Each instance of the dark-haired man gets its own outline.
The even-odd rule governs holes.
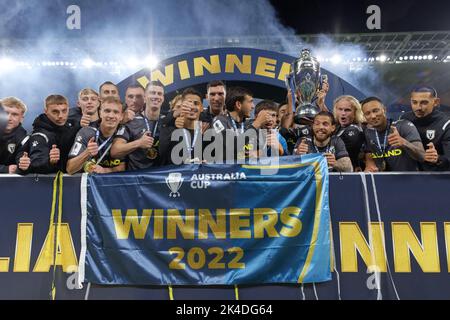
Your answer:
[[[302,155],[312,153],[319,153],[323,154],[327,161],[328,165],[330,171],[349,172],[353,172],[352,164],[343,142],[339,137],[333,136],[336,126],[336,121],[333,115],[327,111],[320,111],[314,118],[312,127],[313,133],[312,139],[308,138],[300,138],[297,143],[294,150],[295,154]]]
[[[73,174],[82,170],[91,173],[105,173],[123,171],[125,170],[125,164],[122,159],[118,159],[112,158],[109,152],[112,144],[112,140],[119,124],[123,116],[123,106],[121,101],[115,97],[110,96],[103,99],[100,109],[100,123],[95,127],[84,127],[78,132],[74,143],[69,154],[69,159],[67,163],[67,173]]]
[[[278,104],[271,100],[261,100],[255,107],[255,116],[258,117],[259,112],[266,111],[271,119],[265,123],[260,130],[260,132],[262,128],[262,134],[259,134],[258,138],[263,137],[264,141],[257,146],[260,151],[259,156],[282,156],[290,154],[287,148],[287,143],[284,137],[279,133],[277,129],[278,109]]]
[[[226,90],[226,85],[222,81],[216,80],[218,81],[212,81],[207,84],[207,89],[206,98],[208,102],[208,108],[201,113],[200,117],[200,121],[205,122],[211,124],[213,119],[217,116],[223,113],[225,108]]]
[[[260,129],[267,122],[271,121],[271,117],[266,109],[260,112],[251,125],[245,121],[250,118],[254,109],[253,94],[247,89],[240,87],[235,87],[228,90],[225,102],[226,112],[214,118],[212,123],[212,127],[216,135],[222,135],[222,139],[224,146],[224,152],[222,157],[217,157],[216,161],[220,163],[223,161],[232,162],[245,159],[249,157],[249,152],[255,149],[254,141],[239,141],[240,137],[248,130],[253,130],[255,138],[257,135],[256,130]],[[227,143],[232,136],[234,143]]]
[[[403,115],[402,118],[411,121],[416,127],[419,133],[424,148],[426,149],[425,154],[424,161],[421,165],[421,169],[425,171],[446,171],[450,170],[450,116],[436,109],[440,103],[436,90],[428,85],[414,88],[411,94],[411,105],[412,111]]]
[[[102,83],[99,88],[99,98],[101,102],[105,97],[109,96],[113,96],[119,99],[120,99],[119,89],[118,89],[117,85],[110,81],[105,81],[107,82]]]
[[[161,106],[164,100],[164,88],[162,84],[156,81],[152,81],[147,86],[145,90],[146,107],[144,111],[136,115],[134,119],[119,129],[114,139],[111,151],[111,156],[115,158],[122,158],[128,155],[127,170],[134,170],[143,169],[160,165],[160,154],[159,143],[161,124],[161,118],[160,116]]]
[[[134,119],[135,115],[142,113],[145,107],[145,90],[140,84],[134,84],[127,87],[125,94],[125,103],[126,107],[122,123],[126,123]]]
[[[407,120],[401,120],[394,122],[386,117],[386,111],[385,107],[380,99],[376,97],[370,97],[361,101],[362,110],[365,118],[368,124],[364,131],[366,143],[365,152],[365,159],[366,163],[365,172],[392,171],[417,171],[419,168],[419,163],[424,161],[424,151],[419,134],[413,123]]]
[[[163,151],[164,164],[184,164],[204,162],[203,155],[203,151],[207,144],[203,140],[203,129],[199,120],[202,109],[202,96],[199,92],[192,88],[186,88],[182,94],[182,101],[181,114],[176,120],[176,126],[171,128],[170,133],[161,138],[161,147]]]

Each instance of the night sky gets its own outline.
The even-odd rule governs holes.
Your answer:
[[[392,0],[388,1],[370,0],[342,0],[302,1],[270,0],[271,4],[275,7],[282,24],[291,27],[299,34],[322,33],[351,33],[386,32],[431,31],[450,30],[450,0],[431,0],[427,1],[409,0]],[[375,31],[366,29],[366,21],[369,16],[366,12],[368,5],[377,4],[381,10],[381,30]]]

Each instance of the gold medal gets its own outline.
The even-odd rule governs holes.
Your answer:
[[[147,154],[146,154],[148,159],[153,160],[157,158],[158,154],[158,152],[156,148],[151,148],[147,150]]]
[[[386,161],[384,160],[382,160],[381,167],[381,171],[384,171],[382,172],[386,171]]]
[[[95,170],[96,164],[97,163],[93,160],[88,160],[90,161],[85,162],[83,166],[84,172],[89,173],[90,173]]]

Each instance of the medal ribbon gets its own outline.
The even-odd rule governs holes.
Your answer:
[[[107,148],[100,157],[95,163],[97,164],[101,162],[107,153],[110,149],[112,145],[112,143],[109,143],[109,145]],[[114,134],[111,136],[101,144],[98,148],[98,152],[100,153],[100,152],[110,141],[114,135]],[[96,143],[98,143],[99,135],[100,135],[100,131],[99,128],[96,132],[96,136],[95,139]]]
[[[244,132],[244,121],[241,122],[240,129],[240,133],[238,130],[236,121],[232,118],[232,117],[228,112],[228,116],[231,121],[234,131],[237,133],[243,134]]]
[[[200,127],[198,126],[196,126],[194,133],[194,138],[193,136],[192,145],[190,142],[190,136],[187,129],[183,129],[184,138],[187,148],[187,149],[191,154],[194,147],[195,145],[199,134],[200,132]]]
[[[391,123],[388,123],[388,125],[385,131],[383,141],[383,145],[381,145],[381,144],[378,132],[375,128],[375,132],[376,136],[378,150],[380,151],[382,155],[384,155],[387,145],[387,139],[389,131],[390,131]]]

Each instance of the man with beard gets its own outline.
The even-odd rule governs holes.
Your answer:
[[[79,125],[82,127],[93,125],[99,118],[98,113],[98,108],[100,104],[99,98],[99,94],[94,90],[89,88],[85,88],[80,91],[78,95],[77,107],[69,109],[69,114],[68,121],[73,125]]]
[[[436,109],[440,103],[436,90],[428,86],[422,86],[414,89],[411,94],[411,103],[412,111],[403,115],[402,118],[411,121],[416,127],[419,133],[424,148],[426,149],[424,161],[421,165],[421,169],[425,171],[446,171],[450,170],[450,116]]]
[[[209,104],[208,108],[201,113],[200,117],[200,121],[205,122],[211,124],[213,119],[224,112],[226,93],[226,88],[225,84],[221,81],[212,81],[207,84],[207,91],[206,98]]]
[[[366,163],[365,172],[390,171],[419,171],[419,162],[424,162],[425,153],[420,138],[419,134],[413,123],[407,120],[401,120],[394,122],[386,117],[386,110],[381,100],[376,97],[370,97],[361,101],[362,110],[368,125],[364,130],[366,143],[365,152],[365,157]]]
[[[364,134],[361,126],[364,120],[364,117],[361,108],[361,106],[357,99],[349,95],[345,95],[337,98],[333,104],[333,112],[337,122],[336,135],[342,139],[351,160],[354,171],[360,171],[364,164],[361,156],[362,148],[364,141]]]
[[[162,104],[164,101],[164,87],[160,82],[152,81],[147,86],[145,90],[146,107],[144,111],[136,115],[133,120],[127,123],[119,129],[115,138],[111,150],[111,156],[115,158],[122,158],[128,155],[128,170],[134,170],[143,169],[160,165],[161,160],[160,158],[159,137],[160,139],[161,118],[160,113]]]
[[[343,142],[339,137],[333,135],[336,125],[336,121],[333,115],[327,111],[320,111],[314,118],[312,127],[313,133],[312,139],[306,138],[300,138],[294,150],[296,155],[302,155],[312,153],[319,153],[323,154],[327,161],[328,165],[330,171],[347,172],[353,172],[352,164]]]
[[[79,131],[69,154],[69,159],[67,163],[67,173],[73,174],[83,169],[85,172],[94,173],[105,173],[123,171],[125,170],[125,163],[120,159],[116,159],[111,157],[109,152],[112,142],[113,137],[123,116],[123,106],[120,100],[115,97],[106,97],[102,102],[100,109],[100,123],[95,127],[83,127]]]
[[[30,173],[37,173],[46,174],[58,172],[60,170],[65,172],[69,152],[73,143],[74,137],[80,126],[72,126],[67,122],[68,116],[68,100],[64,96],[58,95],[51,95],[46,98],[45,102],[44,113],[37,117],[33,124],[33,131],[24,149],[21,149],[22,152],[28,152],[31,162],[29,169]]]
[[[7,173],[12,174],[16,173],[17,169],[23,170],[27,170],[30,163],[29,159],[27,155],[26,155],[20,159],[16,165],[16,157],[18,154],[19,149],[27,140],[27,131],[21,126],[27,109],[26,105],[20,100],[14,97],[8,97],[1,100],[0,108],[3,108],[7,115],[7,124],[2,136],[0,138],[0,173]]]

